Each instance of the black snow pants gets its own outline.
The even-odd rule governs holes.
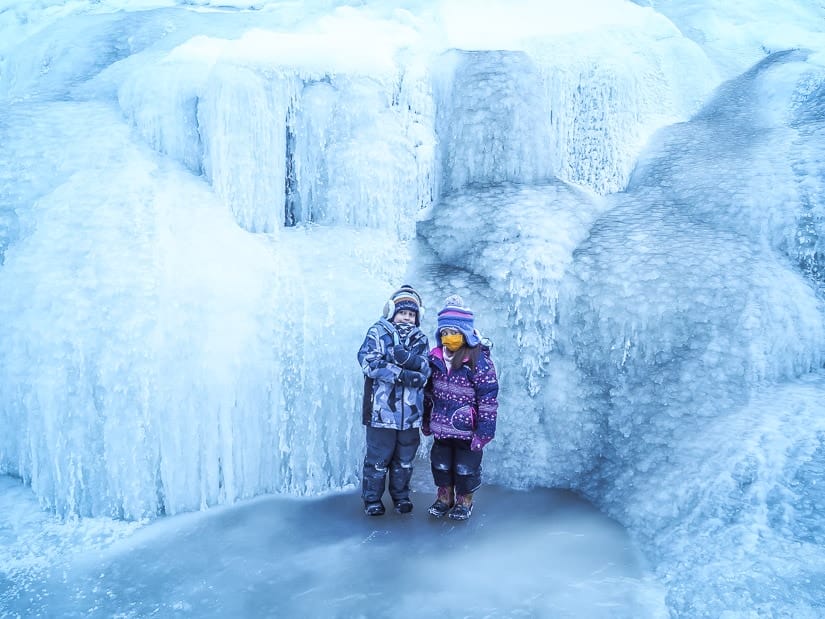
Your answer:
[[[431,467],[435,486],[446,487],[454,486],[456,495],[466,495],[474,492],[481,486],[481,470],[482,451],[471,451],[469,440],[451,439],[434,439],[431,451]]]
[[[412,476],[414,460],[420,441],[419,428],[399,430],[366,426],[366,454],[363,467],[362,490],[362,497],[365,503],[380,502],[385,490],[387,472],[389,471],[389,492],[393,502],[409,498],[410,482]]]

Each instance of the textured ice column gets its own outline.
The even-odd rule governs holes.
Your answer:
[[[378,239],[371,230],[299,229],[284,231],[279,241],[242,230],[203,180],[131,143],[134,134],[109,105],[61,103],[20,112],[9,135],[25,135],[27,139],[7,141],[41,182],[30,190],[39,197],[22,209],[31,223],[28,235],[15,241],[0,272],[0,406],[0,471],[28,480],[42,504],[62,514],[108,515],[137,518],[195,509],[270,492],[317,493],[355,482],[362,453],[359,400],[363,379],[354,356],[366,329],[401,276],[408,259],[404,244],[390,235]],[[73,150],[55,187],[47,172],[55,165],[52,138],[67,134]]]
[[[290,77],[268,76],[236,65],[218,65],[211,74],[203,98],[198,107],[198,122],[204,146],[204,170],[216,192],[229,206],[239,224],[250,232],[273,232],[283,226],[286,185],[286,119],[293,86]]]
[[[331,134],[334,130],[334,116],[339,97],[337,90],[327,81],[322,81],[304,83],[288,126],[292,168],[287,197],[287,221],[291,226],[300,222],[314,222],[323,221],[326,217],[327,195],[330,181],[325,159],[325,151],[332,138]]]
[[[434,208],[430,218],[419,224],[419,234],[427,242],[419,257],[424,263],[420,268],[431,281],[422,291],[438,305],[447,295],[458,291],[476,312],[476,326],[493,341],[492,355],[501,375],[501,421],[496,439],[489,448],[494,455],[484,469],[494,479],[511,486],[526,487],[539,484],[566,485],[592,467],[600,448],[602,429],[597,398],[598,390],[578,371],[572,359],[560,356],[557,330],[559,286],[573,262],[573,251],[586,238],[591,224],[605,206],[601,199],[558,181],[550,184],[527,186],[509,184],[451,193]]]
[[[718,82],[718,77],[705,56],[697,46],[680,35],[666,20],[651,17],[642,28],[632,31],[621,28],[535,39],[526,46],[540,72],[550,118],[551,147],[557,176],[563,180],[587,186],[600,193],[614,192],[624,187],[641,149],[656,129],[689,117]]]
[[[550,111],[537,68],[529,56],[522,52],[496,51],[453,51],[444,53],[435,64],[433,83],[437,108],[436,127],[438,138],[438,164],[440,172],[440,192],[445,193],[471,185],[510,181],[530,183],[553,177],[554,162],[551,150]]]
[[[160,61],[141,64],[131,72],[120,87],[118,93],[119,104],[129,120],[152,148],[178,161],[196,174],[203,173],[204,151],[198,119],[199,104],[213,65],[207,62],[186,62]]]
[[[286,189],[287,113],[295,88],[291,74],[276,70],[265,70],[252,61],[235,58],[222,59],[233,47],[228,41],[197,36],[158,59],[150,58],[127,73],[118,92],[120,105],[139,132],[154,149],[179,161],[196,174],[203,173],[243,228],[253,232],[275,232],[283,226]]]
[[[689,116],[719,79],[699,47],[681,35],[667,20],[651,13],[643,28],[620,27],[565,34],[536,36],[512,51],[450,51],[440,56],[433,69],[434,93],[437,105],[436,129],[439,137],[438,164],[441,194],[469,185],[506,181],[531,182],[556,177],[591,188],[601,194],[624,188],[642,146],[656,129]],[[694,68],[686,73],[683,66]]]
[[[798,183],[799,196],[802,209],[797,222],[796,244],[792,245],[789,252],[798,262],[808,277],[819,284],[821,290],[825,288],[825,181],[825,149],[821,148],[825,141],[825,77],[820,73],[819,78],[807,81],[802,91],[798,108],[794,116],[793,123],[798,132],[799,138],[795,141],[793,169]]]
[[[432,166],[432,123],[426,109],[422,111],[400,103],[398,87],[375,79],[356,76],[339,75],[325,80],[307,82],[295,103],[294,121],[290,126],[294,141],[295,190],[293,207],[296,221],[363,227],[385,230],[397,238],[408,239],[414,235],[415,212],[429,204],[431,197],[430,177],[426,173]]]

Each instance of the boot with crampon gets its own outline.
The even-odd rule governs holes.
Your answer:
[[[453,499],[454,489],[451,485],[447,487],[438,487],[437,498],[427,511],[432,516],[438,518],[442,517],[450,511],[454,504],[454,497]]]
[[[456,495],[456,501],[454,507],[449,512],[448,517],[454,520],[467,520],[471,516],[473,505],[473,493],[462,495]]]

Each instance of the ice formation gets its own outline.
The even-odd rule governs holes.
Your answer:
[[[750,26],[735,25],[748,4],[592,1],[565,8],[521,0],[518,22],[497,2],[473,12],[467,2],[311,3],[311,11],[263,1],[250,10],[198,3],[146,2],[125,12],[118,0],[76,5],[44,1],[0,13],[0,144],[0,472],[25,479],[43,505],[61,514],[131,519],[178,513],[266,493],[315,494],[356,482],[363,443],[358,418],[361,379],[353,353],[388,293],[405,279],[421,287],[432,310],[448,292],[460,292],[477,310],[479,327],[492,339],[503,385],[501,427],[484,463],[490,479],[512,487],[574,487],[626,525],[654,559],[675,613],[816,616],[823,597],[822,489],[825,330],[823,224],[825,114],[824,9],[814,2],[765,1]]]

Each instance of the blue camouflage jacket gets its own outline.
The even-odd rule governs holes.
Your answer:
[[[423,413],[423,388],[430,373],[427,355],[429,346],[427,336],[417,327],[413,328],[406,338],[402,338],[393,323],[383,318],[369,328],[357,356],[365,377],[365,387],[363,405],[363,423],[374,427],[401,430],[420,427]]]

